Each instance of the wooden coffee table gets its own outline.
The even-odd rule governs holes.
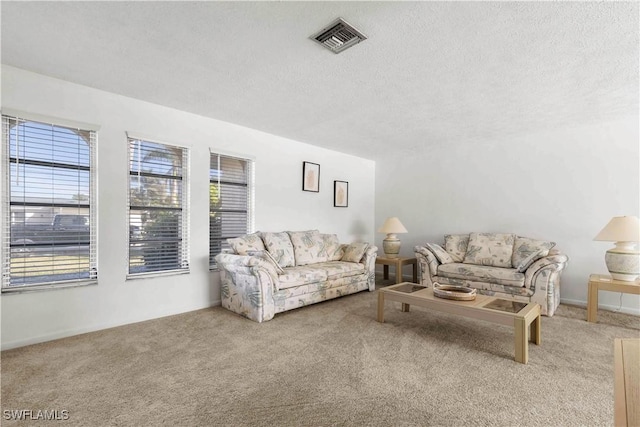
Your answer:
[[[377,318],[378,322],[384,322],[384,304],[386,300],[402,302],[402,311],[408,312],[412,304],[424,308],[467,317],[514,327],[515,343],[515,360],[524,364],[528,363],[528,342],[530,341],[538,345],[541,343],[541,329],[540,306],[535,303],[521,303],[478,294],[475,300],[469,301],[461,301],[444,299],[435,297],[432,288],[430,288],[406,282],[378,289],[378,309]]]

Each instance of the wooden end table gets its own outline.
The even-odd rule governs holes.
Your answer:
[[[592,274],[589,278],[588,290],[587,313],[587,322],[597,322],[598,298],[598,292],[601,290],[615,292],[634,294],[640,295],[640,279],[633,282],[616,280],[609,275],[597,274]]]
[[[403,257],[391,258],[382,256],[378,256],[376,259],[376,264],[380,264],[384,265],[383,270],[383,278],[388,281],[389,277],[389,267],[390,265],[395,267],[395,272],[396,284],[403,282],[402,277],[402,270],[403,266],[408,265],[413,265],[413,282],[418,284],[417,263],[417,259],[414,257]]]
[[[402,303],[402,312],[408,312],[411,304],[428,309],[514,327],[515,355],[515,360],[524,364],[528,364],[528,345],[529,341],[540,346],[541,340],[541,327],[540,306],[536,303],[521,303],[483,295],[477,295],[475,300],[469,301],[461,301],[445,299],[435,297],[431,288],[407,282],[379,289],[378,294],[377,321],[384,324],[384,304],[386,300],[394,301]]]

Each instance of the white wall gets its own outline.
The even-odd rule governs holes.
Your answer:
[[[511,232],[530,237],[556,241],[557,248],[569,255],[570,262],[561,279],[561,301],[571,303],[586,304],[588,276],[592,273],[607,273],[603,255],[614,243],[592,241],[612,216],[640,214],[639,119],[637,113],[618,120],[544,131],[534,134],[504,137],[488,141],[462,141],[458,144],[395,154],[390,150],[389,156],[376,162],[376,226],[380,225],[387,216],[398,216],[410,233],[400,236],[403,243],[402,254],[411,255],[415,244],[427,242],[443,242],[444,233],[491,232]],[[616,310],[620,304],[620,294],[600,292],[600,306]],[[637,296],[625,294],[622,298],[622,311],[639,313],[640,301]],[[381,247],[382,235],[376,235],[376,242]]]
[[[344,243],[360,238],[371,242],[374,237],[374,202],[375,162],[316,147],[254,130],[42,76],[7,66],[2,66],[2,107],[71,120],[101,125],[98,137],[99,269],[99,285],[17,294],[1,295],[2,343],[3,349],[207,307],[220,301],[219,275],[208,270],[208,178],[210,149],[255,157],[256,199],[255,229],[266,231],[317,229],[337,234]],[[126,242],[127,148],[125,130],[190,147],[191,151],[191,274],[126,281]],[[321,164],[320,193],[301,192],[303,160]],[[333,180],[349,181],[349,208],[333,208]]]

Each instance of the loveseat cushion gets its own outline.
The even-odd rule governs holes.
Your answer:
[[[511,286],[474,280],[473,278],[468,280],[444,277],[445,276],[438,276],[436,281],[442,285],[465,286],[481,290],[484,295],[493,295],[496,293],[501,293],[526,298],[531,297],[535,292],[526,287],[516,286]]]
[[[509,268],[512,268],[512,255],[515,238],[515,234],[499,233],[470,233],[469,242],[463,263],[468,264]]]
[[[321,236],[318,230],[308,230],[310,231],[287,232],[290,236],[294,251],[296,266],[302,266],[327,261],[329,257],[325,247],[324,240]]]
[[[282,268],[295,266],[294,249],[288,233],[286,232],[275,233],[271,232],[264,232],[262,236],[266,248]]]
[[[233,250],[235,254],[242,255],[246,255],[248,251],[264,251],[265,247],[260,232],[254,232],[256,233],[247,234],[240,236],[236,238],[231,238],[227,239],[227,242]]]
[[[460,263],[452,263],[439,265],[437,271],[437,276],[481,282],[488,282],[515,287],[524,287],[525,274],[519,272],[515,269],[511,268],[505,268],[475,265]]]
[[[524,272],[532,263],[538,259],[548,255],[550,249],[554,247],[556,243],[545,241],[532,239],[524,237],[516,237],[514,245],[514,249],[512,257],[512,265],[520,272]]]
[[[445,240],[445,248],[446,252],[450,255],[455,262],[462,262],[464,258],[466,253],[469,240],[469,234],[448,234],[444,236]]]

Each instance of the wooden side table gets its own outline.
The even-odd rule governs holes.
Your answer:
[[[587,322],[597,322],[598,298],[598,293],[600,290],[633,294],[637,294],[640,295],[640,279],[633,282],[615,280],[610,275],[592,274],[589,279],[587,309]]]
[[[395,266],[395,276],[397,284],[403,282],[402,277],[402,270],[403,266],[408,265],[413,265],[413,282],[418,284],[417,264],[417,260],[415,257],[411,257],[403,258],[405,257],[390,258],[378,256],[376,259],[376,264],[383,264],[383,278],[388,281],[389,277],[389,266]]]

